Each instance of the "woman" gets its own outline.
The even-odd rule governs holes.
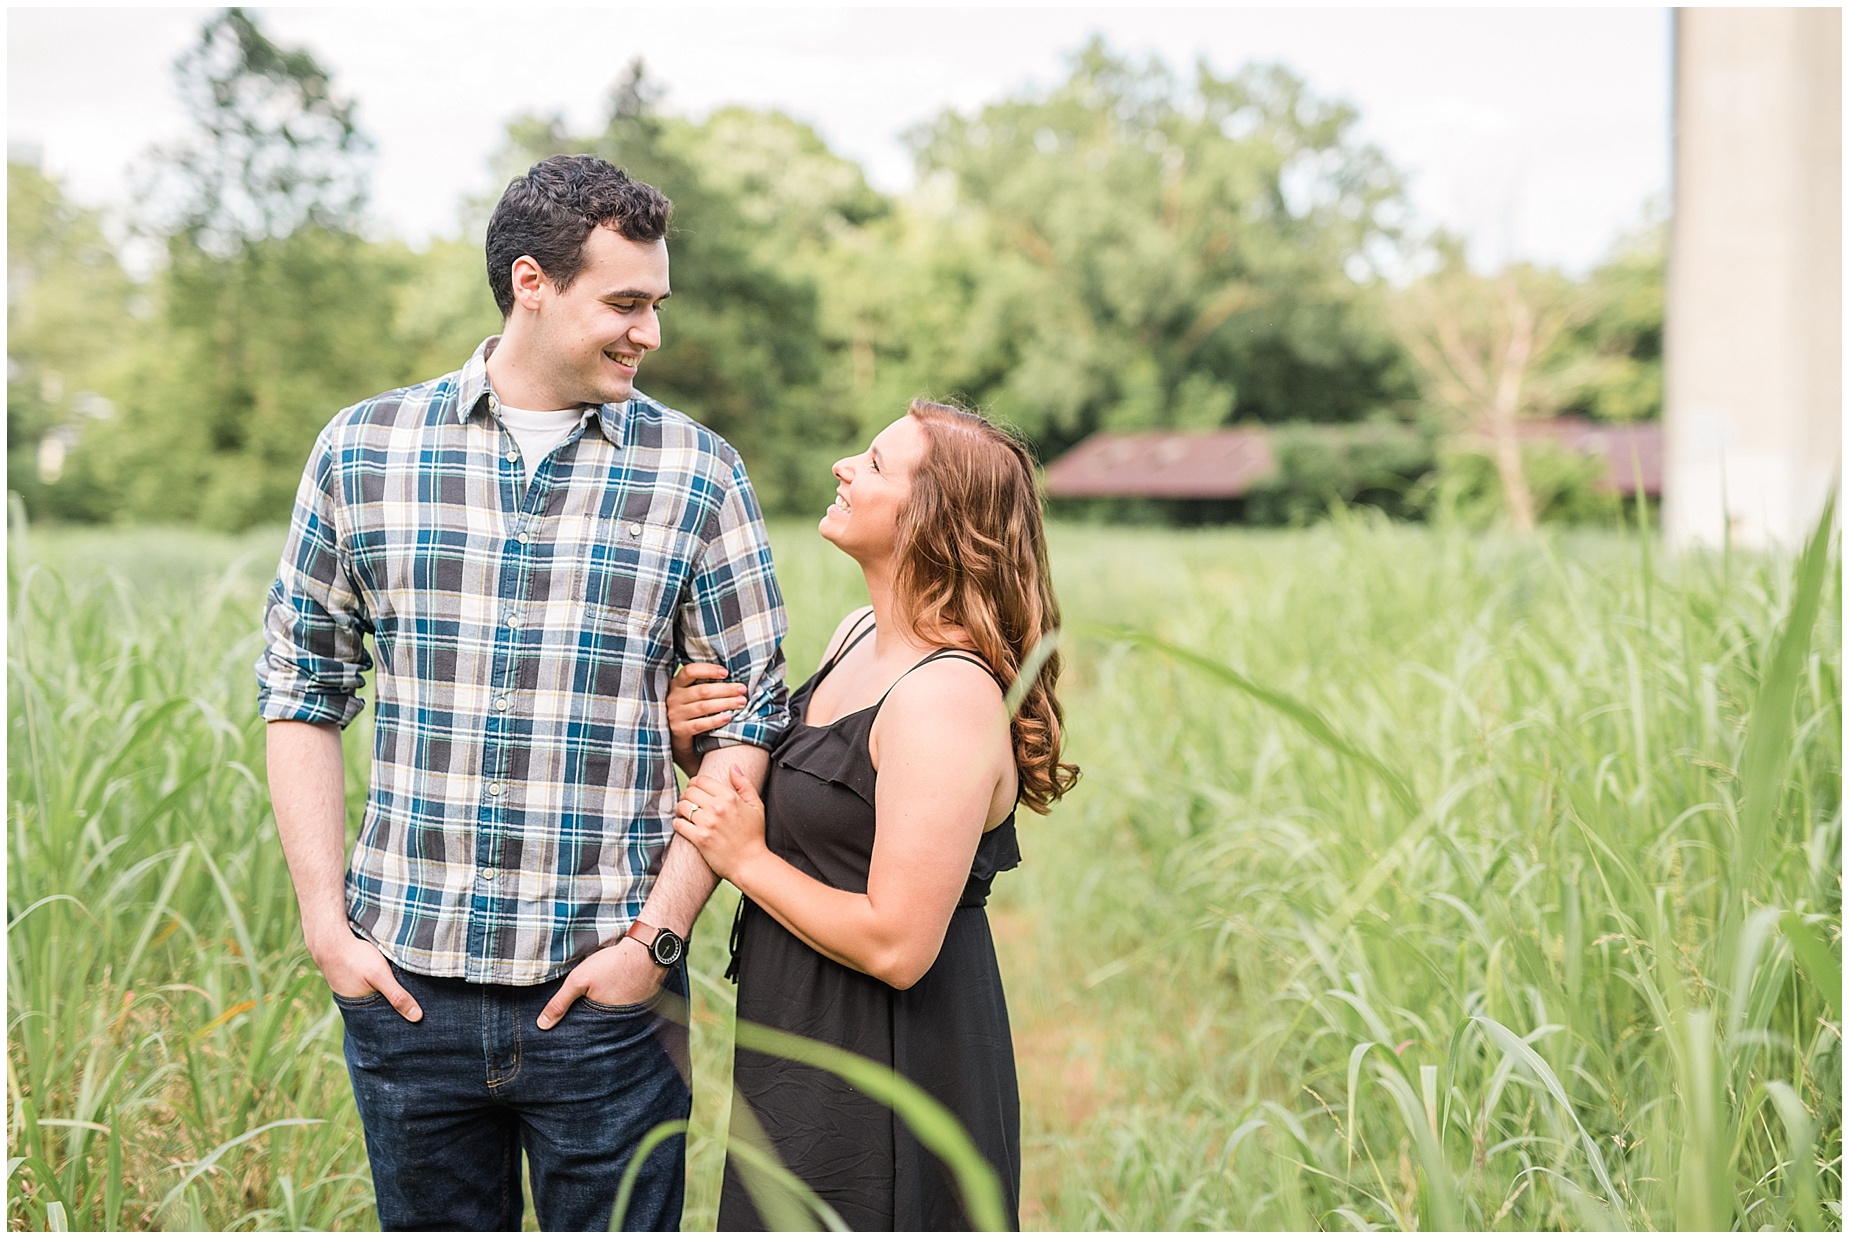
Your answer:
[[[996,1170],[1012,1223],[1018,1226],[1019,1108],[1008,1020],[984,904],[993,876],[1019,863],[1013,820],[1017,802],[1042,813],[1075,782],[1077,768],[1062,763],[1057,657],[1045,661],[1011,724],[1003,694],[1043,636],[1058,625],[1032,464],[1023,446],[974,413],[917,400],[863,452],[834,465],[839,489],[818,530],[862,566],[871,603],[840,622],[820,670],[792,696],[793,725],[774,750],[761,803],[747,782],[694,778],[678,804],[676,826],[745,897],[735,935],[739,1017],[835,1045],[890,1066],[948,1106]],[[741,1050],[734,1083],[784,1163],[857,1230],[969,1228],[952,1175],[891,1112],[828,1072]],[[731,686],[691,684],[721,667],[685,668],[668,699],[678,759],[687,762],[693,733],[715,727],[742,703]],[[719,1218],[720,1229],[762,1228],[748,1184],[729,1158]]]

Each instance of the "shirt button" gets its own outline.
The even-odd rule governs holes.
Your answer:
[[[523,545],[531,543],[533,539],[532,534],[526,531],[520,531],[517,536],[517,541]]]
[[[491,797],[496,797],[500,796],[503,790],[503,786],[499,782],[488,785],[488,792]]]
[[[505,458],[508,463],[517,463],[519,460],[519,455],[517,451],[509,451]]]
[[[632,522],[629,527],[629,531],[633,537],[640,537],[643,531],[643,526],[639,523]]]
[[[499,877],[499,871],[492,867],[488,867],[481,870],[479,875],[482,880],[488,882],[493,882]]]
[[[509,627],[518,627],[522,618],[518,612],[508,614],[507,623]]]
[[[506,711],[509,705],[508,698],[502,697],[494,700],[494,708],[498,711]]]

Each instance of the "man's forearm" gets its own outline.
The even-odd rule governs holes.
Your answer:
[[[671,839],[662,869],[640,918],[646,923],[659,928],[666,927],[685,937],[719,881],[691,843],[677,834]],[[726,781],[728,768],[736,767],[751,779],[753,786],[761,789],[768,767],[769,752],[755,745],[737,744],[712,749],[703,756],[699,773]]]
[[[312,955],[328,935],[347,933],[344,884],[345,864],[345,772],[340,729],[333,725],[276,720],[267,725],[266,758],[274,816],[300,907],[304,936]]]

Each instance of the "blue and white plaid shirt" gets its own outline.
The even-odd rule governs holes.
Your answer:
[[[563,973],[582,952],[626,929],[644,904],[670,838],[675,789],[664,702],[672,667],[687,660],[721,663],[748,692],[747,706],[704,742],[771,745],[789,722],[781,642],[788,628],[761,515],[739,456],[713,432],[638,393],[630,402],[586,409],[584,423],[525,479],[515,439],[500,423],[485,369],[492,338],[455,374],[370,399],[340,413],[320,435],[298,491],[288,542],[265,611],[266,648],[256,667],[264,719],[347,724],[361,711],[368,633],[378,660],[372,771],[367,809],[346,881],[349,921],[398,965],[418,974],[531,985]]]

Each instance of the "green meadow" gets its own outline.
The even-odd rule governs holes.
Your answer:
[[[1079,788],[1048,817],[1023,822],[1024,867],[1000,880],[991,911],[1007,983],[1023,1091],[1024,1225],[1041,1229],[1841,1228],[1841,593],[1837,553],[1668,557],[1634,532],[1548,532],[1526,541],[1338,516],[1297,531],[1054,528],[1055,577],[1066,613],[1062,693]],[[340,1055],[340,1017],[301,945],[291,887],[269,815],[252,675],[258,615],[282,536],[15,527],[10,545],[8,607],[8,1223],[17,1229],[376,1228],[364,1148]],[[693,940],[696,1100],[689,1147],[688,1227],[713,1225],[728,1103],[731,987],[719,979],[732,898],[722,889]],[[861,585],[852,564],[798,522],[773,529],[791,620],[790,671],[805,677]],[[369,711],[347,737],[351,818],[363,804]]]

